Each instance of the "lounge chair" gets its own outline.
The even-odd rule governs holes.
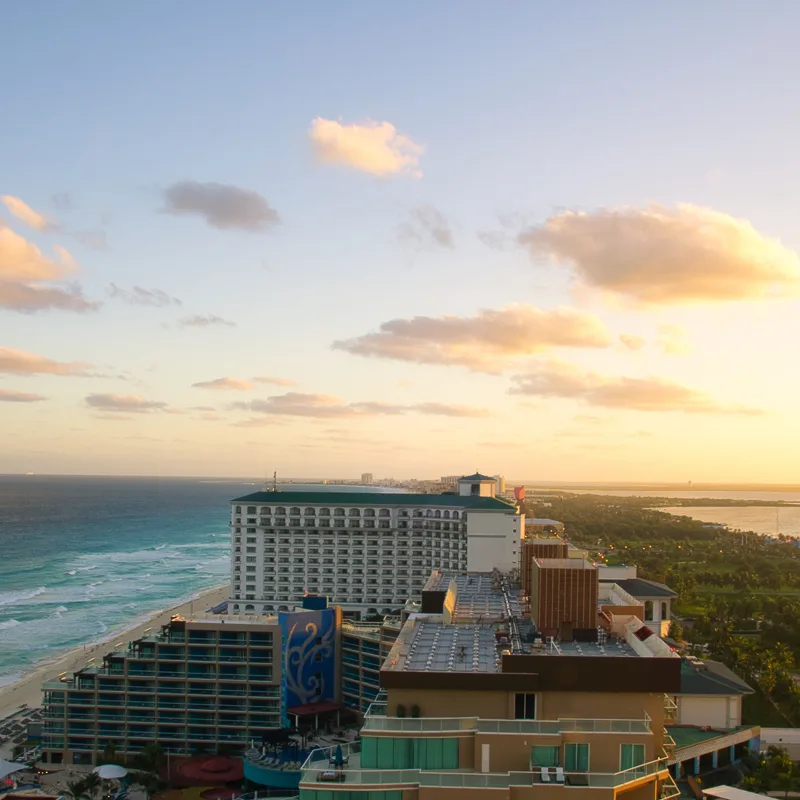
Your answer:
[[[551,781],[549,770],[547,767],[541,767],[541,779],[543,783],[550,783]]]
[[[556,782],[564,784],[565,782],[564,768],[560,766],[555,767]]]

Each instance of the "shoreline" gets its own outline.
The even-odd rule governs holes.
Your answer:
[[[141,636],[144,630],[168,622],[172,615],[179,614],[189,617],[193,614],[200,614],[228,599],[230,584],[226,583],[196,593],[172,606],[133,619],[129,625],[70,650],[52,660],[40,664],[24,674],[16,681],[0,688],[0,721],[19,711],[24,703],[29,711],[41,707],[41,686],[44,681],[52,679],[65,672],[73,672],[85,666],[88,659],[104,654],[110,642],[121,639],[127,642]]]

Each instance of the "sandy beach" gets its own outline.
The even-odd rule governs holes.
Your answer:
[[[17,711],[25,703],[30,709],[38,708],[41,704],[41,686],[44,681],[52,679],[65,672],[71,673],[85,666],[88,659],[93,658],[97,659],[109,651],[111,645],[121,641],[127,642],[141,636],[145,629],[167,623],[172,615],[177,614],[187,617],[199,614],[227,599],[230,587],[228,583],[200,593],[195,599],[157,612],[146,620],[128,629],[119,630],[99,643],[95,642],[72,650],[52,662],[45,664],[26,674],[18,681],[0,689],[0,720]]]

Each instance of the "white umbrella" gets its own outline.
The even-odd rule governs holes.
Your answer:
[[[0,759],[0,779],[2,779],[13,773],[27,768],[27,764],[20,764]]]
[[[125,777],[128,773],[127,769],[117,765],[107,764],[95,768],[93,772],[99,775],[100,778],[104,780],[117,780]]]

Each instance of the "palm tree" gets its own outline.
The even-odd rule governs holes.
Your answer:
[[[166,784],[156,773],[142,772],[136,772],[131,775],[131,783],[143,789],[146,794],[148,800],[151,800],[154,794],[164,789]]]
[[[89,772],[82,781],[85,792],[88,796],[93,799],[101,787],[103,782],[99,775],[95,772]]]
[[[90,800],[88,793],[87,793],[85,784],[83,780],[73,780],[75,781],[68,782],[64,794],[72,800]]]

